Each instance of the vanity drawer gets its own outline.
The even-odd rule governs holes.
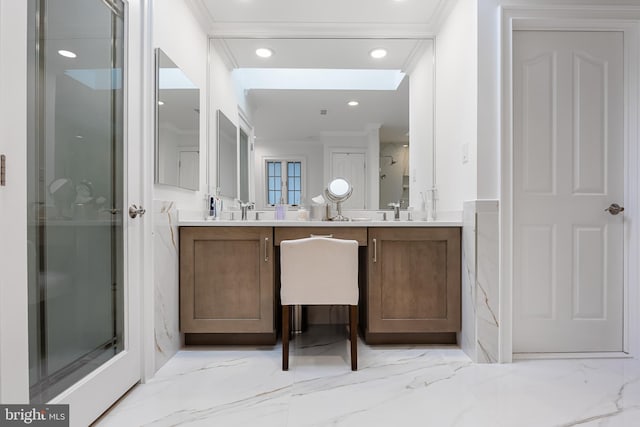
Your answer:
[[[310,237],[311,235],[320,236],[330,236],[340,239],[357,240],[360,247],[361,246],[367,246],[367,227],[276,227],[274,231],[274,237],[275,245],[278,246],[282,240],[290,240]]]

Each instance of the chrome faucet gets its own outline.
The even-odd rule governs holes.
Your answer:
[[[392,208],[394,211],[394,220],[396,221],[400,220],[400,202],[395,202],[397,203],[392,202],[387,205]]]
[[[241,214],[241,220],[247,220],[247,212],[249,209],[253,209],[255,207],[255,203],[254,202],[250,202],[244,203],[245,202],[240,202]]]

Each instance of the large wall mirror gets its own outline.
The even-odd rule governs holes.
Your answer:
[[[237,103],[246,113],[254,129],[253,149],[249,157],[255,182],[251,196],[260,208],[268,208],[275,201],[270,199],[272,185],[285,192],[291,200],[309,203],[310,198],[322,193],[330,179],[339,176],[347,178],[354,186],[353,196],[345,204],[345,208],[388,209],[388,203],[401,201],[403,209],[409,205],[410,175],[410,111],[411,79],[408,72],[429,53],[430,40],[410,39],[272,39],[227,38],[211,40],[213,51],[221,57],[235,86],[233,95]],[[377,59],[374,50],[383,47],[387,55]],[[425,74],[423,87],[431,84],[431,77]],[[301,177],[288,175],[298,173],[299,167],[303,169]],[[216,69],[211,74],[216,79]]]
[[[159,47],[156,51],[156,142],[155,183],[169,185],[191,190],[199,190],[200,168],[200,157],[199,153],[200,143],[199,123],[200,105],[200,91],[177,65]]]

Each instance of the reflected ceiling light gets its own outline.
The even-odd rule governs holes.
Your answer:
[[[83,139],[85,138],[81,135],[76,135],[75,138],[79,139]]]
[[[67,50],[59,50],[58,53],[60,55],[67,58],[75,58],[78,56],[75,53]]]
[[[158,105],[162,106],[163,104],[164,106],[164,102],[162,101],[158,101]]]
[[[408,146],[408,144],[403,144],[403,147],[407,148]]]
[[[382,48],[377,48],[370,51],[370,55],[372,58],[379,59],[384,58],[387,54],[387,50]]]
[[[350,106],[358,106],[360,102],[353,100],[346,103]]]
[[[273,54],[273,50],[266,48],[257,48],[255,52],[257,56],[261,57],[262,58],[268,58],[272,56]]]

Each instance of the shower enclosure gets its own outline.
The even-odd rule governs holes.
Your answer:
[[[48,402],[123,350],[124,306],[123,174],[124,156],[124,24],[125,4],[119,0],[29,0],[28,115],[27,169],[28,215],[29,375],[30,401],[34,403]]]

